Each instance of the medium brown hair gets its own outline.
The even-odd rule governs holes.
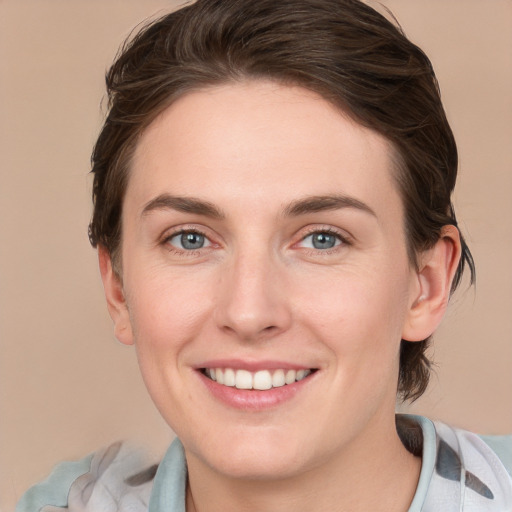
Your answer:
[[[416,265],[416,254],[435,245],[445,224],[457,225],[451,199],[456,179],[458,161],[456,144],[441,102],[438,85],[431,63],[422,50],[408,40],[400,29],[366,4],[356,0],[200,0],[149,24],[124,46],[106,77],[109,102],[109,111],[92,156],[94,210],[89,232],[92,246],[103,245],[109,252],[120,275],[121,214],[133,153],[141,133],[166,107],[187,92],[218,84],[251,79],[268,79],[291,85],[298,85],[316,92],[364,126],[378,132],[391,142],[396,154],[396,179],[405,209],[405,225],[410,261]],[[403,399],[415,399],[423,393],[428,383],[431,365],[425,354],[429,340],[412,343],[402,339],[398,392]],[[469,265],[473,281],[474,266],[471,254],[462,238],[462,254],[452,288],[459,284],[465,265]]]

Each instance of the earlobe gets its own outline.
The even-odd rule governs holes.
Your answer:
[[[109,253],[103,246],[98,246],[98,255],[100,271],[103,283],[108,310],[114,324],[114,333],[117,339],[122,343],[128,345],[133,344],[133,337],[129,314],[124,294],[122,283],[120,279],[116,274],[113,269],[111,258]]]
[[[459,232],[455,226],[449,225],[443,227],[440,238],[432,248],[419,255],[419,267],[415,274],[411,289],[410,306],[401,338],[408,341],[420,341],[429,337],[439,325],[446,310],[451,290],[451,286],[461,255],[461,246]]]

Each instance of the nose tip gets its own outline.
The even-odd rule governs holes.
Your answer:
[[[240,314],[235,311],[230,311],[221,325],[222,330],[235,334],[239,338],[243,340],[249,341],[270,335],[279,331],[279,322],[269,317],[265,318],[261,311],[254,310],[249,314]]]
[[[238,265],[225,280],[224,285],[220,291],[216,309],[217,325],[223,330],[234,335],[243,340],[250,341],[274,335],[286,329],[291,321],[291,316],[279,274],[276,269],[272,269],[267,265],[260,263],[253,265]]]

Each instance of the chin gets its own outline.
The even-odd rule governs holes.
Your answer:
[[[216,446],[212,443],[194,451],[197,457],[212,469],[217,472],[236,479],[253,480],[283,479],[293,475],[305,465],[304,456],[304,444],[292,439],[281,432],[273,436],[263,432],[256,433],[252,436],[235,436],[222,440],[217,438]]]
[[[300,465],[297,457],[289,457],[279,452],[273,453],[272,455],[259,453],[253,451],[244,455],[240,454],[234,457],[229,457],[229,459],[222,458],[219,460],[212,461],[211,467],[218,472],[235,479],[248,480],[276,480],[285,479],[292,476],[300,471]]]

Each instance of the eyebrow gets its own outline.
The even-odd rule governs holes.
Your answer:
[[[294,217],[311,213],[336,210],[347,208],[353,208],[367,213],[375,217],[375,213],[368,205],[361,201],[350,196],[340,195],[325,195],[321,196],[310,196],[294,201],[284,208],[283,213],[284,217]],[[161,210],[170,209],[185,213],[195,214],[221,220],[225,218],[225,214],[217,207],[213,204],[207,201],[192,197],[175,196],[168,194],[161,194],[148,202],[143,208],[141,216],[144,216],[155,210]]]
[[[168,194],[161,194],[148,202],[143,208],[140,216],[144,216],[153,211],[156,210],[172,209],[180,212],[200,215],[217,219],[221,219],[225,218],[224,213],[214,205],[207,201],[192,197],[187,197],[175,196]]]
[[[322,196],[310,196],[290,203],[284,210],[284,216],[298,216],[316,212],[336,210],[346,208],[353,208],[367,213],[375,217],[377,217],[376,213],[365,203],[353,197],[344,195],[326,195]]]

